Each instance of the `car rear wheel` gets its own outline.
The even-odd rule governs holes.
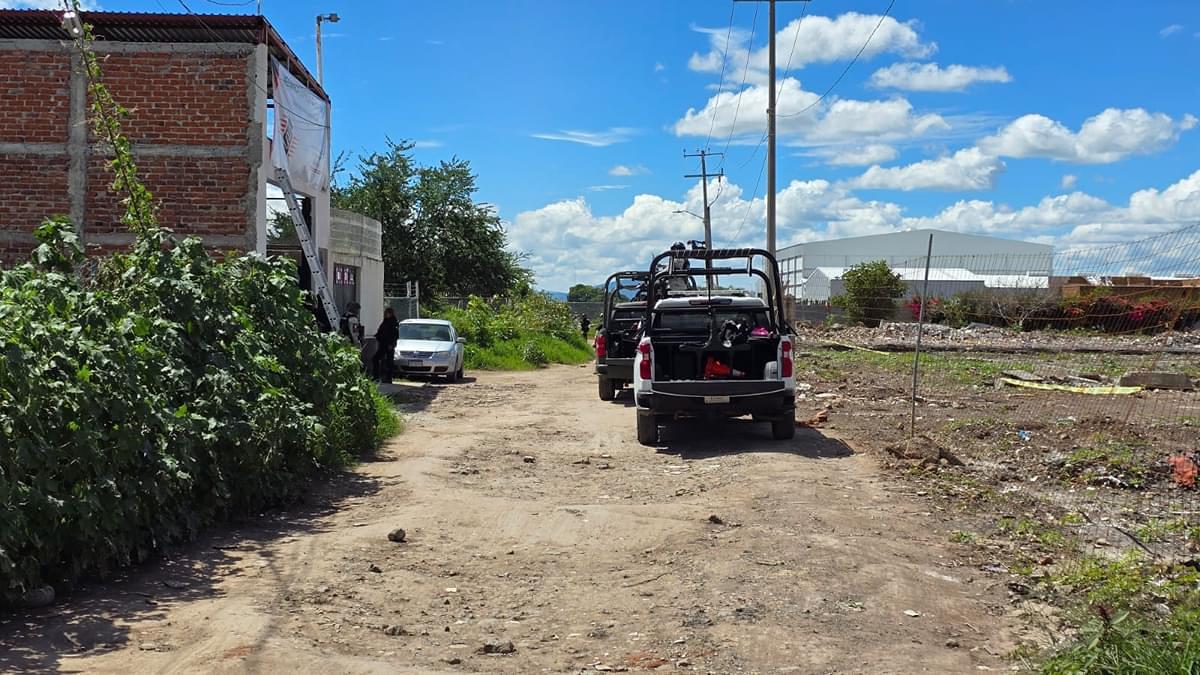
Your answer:
[[[615,390],[613,380],[606,377],[598,377],[598,390],[599,398],[604,401],[612,401],[615,397]]]
[[[637,439],[640,444],[651,446],[657,445],[659,437],[658,419],[654,416],[649,414],[637,414]]]
[[[794,438],[795,434],[795,423],[793,419],[787,418],[772,420],[772,435],[775,440],[786,440]]]

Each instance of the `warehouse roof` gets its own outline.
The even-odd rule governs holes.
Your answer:
[[[978,274],[962,268],[944,268],[930,267],[928,280],[932,282],[982,282],[985,287],[992,288],[1026,289],[1044,289],[1049,287],[1049,278],[1044,276],[1024,275],[1000,275]],[[923,281],[925,277],[925,268],[893,268],[892,272],[898,275],[905,281]],[[819,273],[829,280],[842,278],[848,267],[827,267],[815,267],[813,274]]]

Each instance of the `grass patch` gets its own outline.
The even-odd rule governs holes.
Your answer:
[[[1079,626],[1079,632],[1071,642],[1050,653],[1041,665],[1042,672],[1051,674],[1084,673],[1192,674],[1200,671],[1200,571],[1185,565],[1156,564],[1135,551],[1117,560],[1090,557],[1082,559],[1053,581],[1061,587],[1069,588],[1076,604],[1073,621]]]
[[[953,542],[963,544],[973,544],[977,541],[978,537],[977,533],[966,531],[956,531],[951,534],[950,540]]]
[[[1147,482],[1150,473],[1149,468],[1143,457],[1144,444],[1139,441],[1133,441],[1108,437],[1101,434],[1096,434],[1091,437],[1089,445],[1072,452],[1063,468],[1064,475],[1089,483],[1107,481],[1114,484],[1123,484],[1135,488],[1142,487]]]
[[[932,378],[965,385],[983,384],[993,380],[1004,370],[1033,370],[1033,364],[1023,362],[995,361],[985,359],[935,353],[922,354],[921,374],[924,379]],[[821,378],[826,380],[837,379],[849,372],[859,371],[865,366],[898,374],[911,372],[914,354],[907,352],[890,352],[878,353],[858,350],[842,351],[829,350],[822,352],[817,352],[813,358],[813,365]]]
[[[592,352],[583,341],[581,337],[574,340],[566,340],[546,335],[540,335],[519,339],[501,341],[487,347],[468,344],[466,351],[466,368],[477,370],[531,370],[550,364],[563,364],[574,365],[586,363],[592,359]]]
[[[387,440],[401,433],[404,428],[404,424],[393,403],[389,398],[380,393],[376,387],[371,387],[371,393],[376,423],[375,428],[375,448],[379,447]]]
[[[450,320],[466,340],[465,368],[477,370],[529,370],[552,363],[567,364],[587,363],[592,357],[591,350],[579,332],[575,317],[566,303],[555,301],[547,295],[534,293],[510,298],[495,298],[489,301],[471,295],[465,308],[449,308],[439,313],[438,317]]]

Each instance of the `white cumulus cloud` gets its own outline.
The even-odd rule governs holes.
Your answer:
[[[864,166],[884,163],[894,160],[899,154],[897,149],[889,145],[883,144],[868,144],[868,145],[845,147],[832,147],[817,154],[826,158],[826,163],[833,166]]]
[[[1085,164],[1099,164],[1115,162],[1135,154],[1148,154],[1164,149],[1177,141],[1180,133],[1196,127],[1196,118],[1190,114],[1183,116],[1178,123],[1164,113],[1151,113],[1142,108],[1128,109],[1110,108],[1084,121],[1078,132],[1073,132],[1061,123],[1039,114],[1029,114],[1014,120],[995,134],[981,139],[978,146],[992,155],[1018,158],[1039,157]]]
[[[1149,188],[1134,192],[1123,206],[1080,192],[1047,196],[1032,204],[1014,207],[988,200],[959,200],[928,216],[906,216],[900,203],[861,199],[849,185],[822,180],[791,181],[777,194],[778,240],[780,246],[806,241],[925,228],[932,228],[1030,240],[1083,250],[1103,244],[1127,242],[1196,225],[1200,220],[1200,170],[1164,188]],[[595,215],[585,198],[562,200],[520,214],[507,226],[514,249],[531,252],[529,262],[542,288],[567,288],[573,283],[599,283],[615,269],[639,269],[672,242],[703,238],[703,228],[699,219],[673,211],[702,209],[701,183],[697,182],[682,196],[676,199],[640,193],[615,215]],[[763,244],[765,234],[765,204],[762,195],[750,199],[736,183],[709,184],[710,195],[721,194],[713,208],[714,242],[719,246]],[[1160,255],[1127,262],[1142,272],[1198,272],[1194,252],[1185,258]]]
[[[1062,177],[1060,184],[1060,187],[1065,190],[1071,190],[1075,188],[1078,179],[1076,175],[1071,174],[1067,174]]]
[[[869,59],[884,53],[892,53],[911,58],[924,58],[937,51],[936,43],[921,41],[915,21],[902,22],[892,18],[848,12],[834,18],[812,15],[791,21],[776,33],[776,60],[780,70],[790,63],[793,70],[814,63],[828,63],[851,60],[862,50],[861,59]],[[710,37],[710,50],[705,53],[694,53],[689,60],[689,68],[697,72],[720,73],[723,62],[728,81],[740,82],[744,74],[751,83],[765,82],[770,55],[767,47],[753,50],[749,47],[750,33],[743,29],[729,31],[724,28],[695,28]]]
[[[947,190],[980,190],[993,188],[998,177],[1005,169],[1004,163],[996,157],[987,155],[976,148],[966,148],[952,155],[935,159],[925,160],[904,166],[884,168],[877,165],[871,167],[852,183],[855,187],[871,189],[888,189],[909,191],[920,189]]]
[[[649,173],[649,169],[642,165],[625,165],[617,165],[611,168],[608,173],[613,176],[624,177],[647,174]]]
[[[899,63],[875,71],[870,78],[870,84],[876,87],[911,91],[936,92],[963,91],[973,84],[979,82],[1006,83],[1011,82],[1012,78],[1005,67],[979,67],[959,65],[950,65],[944,68],[934,63]]]
[[[879,100],[836,99],[813,105],[819,98],[818,94],[803,90],[800,82],[794,78],[786,78],[779,83],[781,92],[777,99],[777,133],[782,137],[804,144],[863,143],[901,140],[920,136],[932,131],[950,130],[950,124],[938,114],[916,112],[910,102],[902,98]],[[710,98],[702,109],[690,109],[672,127],[677,136],[707,136],[711,127],[715,138],[732,135],[737,138],[751,137],[755,142],[766,130],[766,113],[769,91],[766,85],[750,85],[740,92],[721,92]]]

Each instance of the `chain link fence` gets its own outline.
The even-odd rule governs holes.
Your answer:
[[[1138,548],[1155,557],[1186,555],[1200,547],[1200,494],[1197,490],[1200,444],[1200,225],[1137,241],[1054,253],[1051,274],[1040,276],[989,274],[989,270],[1013,270],[1026,262],[985,256],[938,258],[936,237],[929,259],[913,260],[907,268],[972,269],[944,292],[923,294],[890,290],[865,299],[907,315],[908,321],[883,320],[875,328],[841,325],[801,328],[797,349],[801,371],[798,418],[831,406],[851,433],[862,434],[917,471],[936,471],[952,477],[947,501],[986,499],[1007,506],[994,514],[996,527],[1036,529],[1039,522],[1055,522],[1091,545],[1121,549]]]

